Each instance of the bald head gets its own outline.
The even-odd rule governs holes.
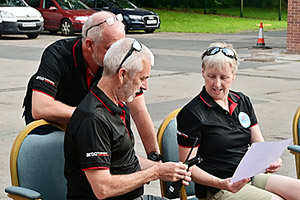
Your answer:
[[[92,17],[94,21],[94,22],[98,23],[96,22],[101,22],[112,16],[116,16],[112,13],[107,11],[99,11],[101,12],[94,13],[92,16]]]
[[[90,16],[83,26],[82,28],[82,32],[83,40],[87,38],[89,38],[96,42],[98,42],[102,40],[105,36],[112,35],[112,37],[116,37],[123,38],[125,37],[125,33],[124,24],[116,18],[116,17],[113,13],[106,11],[102,11],[100,12],[94,13],[94,14]],[[113,23],[110,23],[112,24],[107,23],[106,20]]]

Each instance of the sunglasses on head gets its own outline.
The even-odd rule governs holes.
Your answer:
[[[121,68],[123,64],[134,51],[140,52],[142,48],[142,45],[136,40],[134,40],[129,51],[128,52],[125,56],[118,68],[116,72],[117,74]]]
[[[233,50],[229,48],[213,47],[209,47],[211,48],[208,48],[204,54],[204,56],[209,56],[214,55],[221,51],[224,55],[232,59],[238,60],[237,59],[237,58]]]
[[[114,24],[116,20],[121,22],[123,21],[123,17],[122,14],[119,14],[115,16],[112,16],[101,22],[90,27],[86,30],[86,37],[87,35],[89,30],[93,28],[94,27],[98,26],[104,23],[105,23],[109,26],[113,25]]]

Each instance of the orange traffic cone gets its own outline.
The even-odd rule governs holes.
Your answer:
[[[263,28],[263,24],[261,21],[258,35],[258,39],[257,42],[256,47],[263,48],[268,48],[270,47],[266,47],[264,39]]]

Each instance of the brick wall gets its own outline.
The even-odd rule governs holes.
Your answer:
[[[300,0],[288,0],[288,17],[287,22],[288,20],[287,27],[287,53],[298,54],[300,54]]]

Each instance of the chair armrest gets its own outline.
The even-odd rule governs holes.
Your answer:
[[[300,146],[298,145],[292,145],[288,146],[288,151],[289,149],[291,153],[295,154],[299,154],[300,156]]]
[[[5,188],[5,192],[8,193],[8,196],[14,198],[15,200],[14,196],[15,197],[22,197],[26,199],[31,199],[33,200],[40,199],[41,195],[41,194],[33,190],[21,187],[14,186],[10,186],[12,187]]]

